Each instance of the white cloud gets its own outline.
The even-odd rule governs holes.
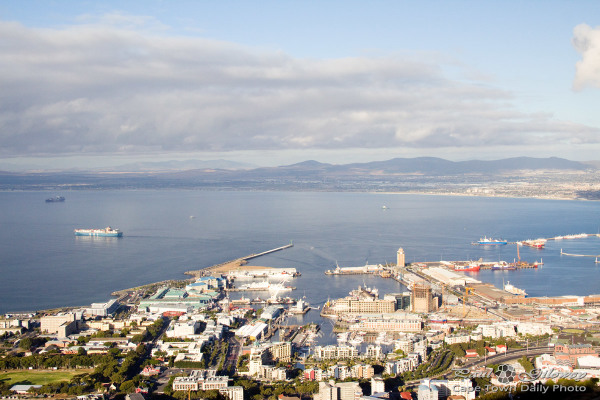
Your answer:
[[[593,28],[586,24],[580,24],[574,28],[574,36],[572,41],[575,48],[581,55],[581,60],[576,63],[576,71],[574,83],[574,89],[580,90],[587,86],[592,86],[600,89],[600,27]]]
[[[109,24],[96,23],[58,29],[31,29],[15,23],[0,22],[0,88],[0,155],[93,153],[98,154],[160,152],[220,152],[248,150],[369,148],[374,149],[399,147],[434,149],[449,147],[500,145],[520,146],[540,143],[596,143],[599,137],[597,129],[553,120],[550,115],[525,115],[505,104],[511,100],[510,94],[484,84],[453,81],[445,77],[440,66],[428,61],[403,57],[353,58],[321,60],[297,59],[280,52],[259,51],[230,43],[198,38],[164,36],[134,29],[147,21],[111,16]]]

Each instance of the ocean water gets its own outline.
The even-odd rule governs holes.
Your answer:
[[[306,296],[312,305],[321,305],[329,298],[341,297],[359,285],[376,286],[382,293],[402,291],[404,287],[392,280],[369,276],[327,277],[323,272],[336,266],[353,266],[394,261],[399,246],[405,250],[407,262],[482,259],[486,261],[511,260],[517,257],[514,244],[492,248],[470,245],[482,236],[501,237],[510,241],[577,233],[598,233],[600,226],[600,202],[357,193],[263,192],[156,190],[88,191],[83,190],[59,193],[39,192],[0,192],[0,312],[83,305],[108,300],[113,291],[167,279],[184,279],[183,271],[201,268],[293,242],[295,247],[252,260],[253,265],[297,268],[303,275],[290,283],[298,289],[284,294],[294,297]],[[549,242],[544,250],[521,248],[521,258],[527,261],[544,260],[542,268],[516,271],[483,271],[471,274],[478,279],[501,286],[504,279],[526,290],[530,296],[584,295],[600,293],[600,266],[591,258],[561,256],[560,249],[570,253],[600,254],[600,237]],[[74,237],[74,228],[101,228],[107,226],[122,229],[123,238]],[[44,203],[45,198],[59,194],[65,196],[65,203]],[[317,318],[316,312],[310,312],[305,321]]]

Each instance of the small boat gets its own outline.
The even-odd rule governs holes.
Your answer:
[[[490,268],[493,270],[515,270],[517,266],[509,264],[503,261],[500,262],[495,264]]]
[[[534,248],[541,249],[545,247],[546,241],[545,239],[538,239],[534,240],[527,240],[520,242],[518,242],[522,245]]]
[[[596,257],[595,262],[595,263],[599,263],[598,258],[599,257]]]
[[[508,242],[506,240],[500,239],[487,238],[487,236],[483,236],[485,237],[479,239],[479,241],[475,242],[472,243],[475,245],[506,245]]]
[[[62,196],[55,196],[57,197],[48,198],[44,201],[48,203],[57,202],[64,202],[65,200],[66,199]]]
[[[123,233],[118,229],[114,229],[109,226],[103,229],[75,229],[74,232],[75,236],[89,236],[110,237],[122,237]]]

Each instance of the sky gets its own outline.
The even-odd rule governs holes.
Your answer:
[[[1,169],[99,167],[143,161],[228,159],[262,166],[283,165],[311,159],[339,164],[405,157],[434,156],[451,160],[496,159],[519,156],[546,157],[554,156],[583,161],[600,159],[600,2],[594,1],[325,1],[106,1],[0,1],[0,165]]]

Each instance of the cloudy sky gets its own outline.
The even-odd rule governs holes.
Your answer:
[[[600,2],[592,1],[325,1],[102,1],[5,1],[0,2],[0,167],[56,167],[116,165],[134,161],[201,159],[227,159],[263,165],[279,165],[311,159],[335,163],[380,160],[396,157],[437,156],[453,160],[490,159],[524,155],[540,157],[557,156],[577,160],[600,160]]]

